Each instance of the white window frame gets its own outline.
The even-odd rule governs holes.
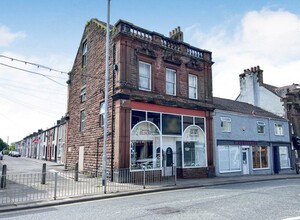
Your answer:
[[[231,131],[231,118],[227,117],[223,117],[219,118],[221,119],[221,131],[224,133],[230,133]],[[227,124],[227,126],[224,126],[224,124]]]
[[[257,133],[260,134],[264,134],[265,132],[265,123],[261,121],[257,121]],[[263,132],[259,132],[259,127],[262,127]]]
[[[166,94],[176,96],[176,71],[172,69],[168,69],[167,67],[166,71]],[[168,87],[167,85],[170,84],[172,85],[172,90],[174,91],[168,91]],[[174,79],[174,81],[170,81],[172,80],[168,79],[168,74],[172,74],[172,77],[170,77]]]
[[[283,124],[277,123],[274,124],[275,131],[275,135],[278,136],[283,136],[284,135],[283,128]]]
[[[80,111],[80,131],[84,131],[85,127],[85,109],[84,109]]]
[[[219,146],[218,147],[218,154],[219,168],[219,172],[222,173],[239,172],[242,170],[241,161],[242,160],[241,153],[241,147],[236,145],[221,145]],[[228,170],[222,169],[220,161],[221,161],[221,148],[225,148],[222,150],[226,150],[225,149],[229,152],[227,152],[229,160],[229,168]],[[238,160],[239,168],[233,168],[232,165],[231,167],[233,158],[231,158],[231,148],[237,148],[238,152],[238,158],[235,158]]]
[[[104,127],[105,113],[105,102],[101,102],[100,105],[99,120],[100,127]]]
[[[141,61],[139,61],[139,89],[142,90],[147,91],[151,91],[151,64]],[[145,88],[141,86],[141,80],[142,82],[141,78],[144,79],[148,80],[148,88]],[[143,65],[147,67],[148,71],[149,72],[143,75],[141,75],[141,65]]]
[[[188,93],[189,93],[188,95],[190,99],[198,99],[198,76],[190,74],[189,73],[188,87],[189,85]],[[193,95],[191,95],[192,90],[194,90],[193,93]]]

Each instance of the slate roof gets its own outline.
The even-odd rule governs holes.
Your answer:
[[[215,109],[224,110],[226,111],[238,113],[248,115],[261,117],[265,117],[280,120],[285,120],[285,119],[276,115],[272,113],[255,106],[247,103],[241,102],[223,98],[213,97],[213,102]]]

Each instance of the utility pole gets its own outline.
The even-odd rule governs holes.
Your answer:
[[[104,106],[105,110],[104,115],[104,130],[103,147],[103,151],[102,170],[102,184],[104,193],[106,193],[106,179],[107,179],[106,175],[107,155],[107,145],[106,147],[107,141],[107,133],[108,117],[108,113],[107,115],[108,109],[108,91],[109,69],[109,62],[110,34],[110,0],[107,0],[107,14],[106,33],[106,56],[105,63],[106,61],[105,76],[105,97]]]
[[[9,147],[9,136],[7,136],[7,144]]]

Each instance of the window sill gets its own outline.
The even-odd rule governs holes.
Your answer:
[[[222,173],[220,174],[225,173],[235,173],[243,171],[241,170],[233,170],[231,171],[219,171],[219,173]]]

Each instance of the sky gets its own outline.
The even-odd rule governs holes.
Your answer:
[[[199,48],[211,51],[214,64],[212,69],[213,79],[213,96],[234,99],[239,95],[239,75],[246,69],[259,65],[264,71],[264,82],[278,87],[300,82],[300,0],[253,0],[249,1],[229,0],[111,0],[110,20],[113,25],[120,19],[125,20],[148,30],[157,32],[167,36],[172,29],[179,26],[184,33],[184,41]],[[107,20],[107,0],[0,0],[0,138],[10,143],[20,140],[38,130],[52,127],[67,111],[67,72],[71,71],[85,25],[92,17],[103,21]],[[41,66],[50,67],[50,70]]]

